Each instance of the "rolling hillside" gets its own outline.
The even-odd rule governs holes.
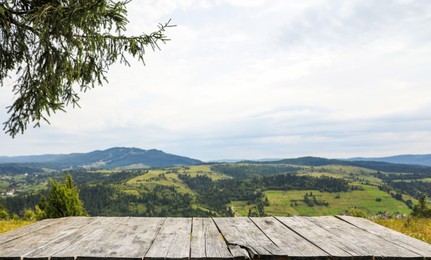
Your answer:
[[[305,215],[324,215],[343,214],[353,209],[370,216],[390,214],[395,215],[408,215],[419,198],[423,196],[431,197],[431,167],[419,165],[393,164],[384,162],[339,160],[313,157],[307,157],[261,162],[246,161],[235,163],[206,163],[190,158],[165,153],[159,150],[148,150],[118,147],[100,151],[63,155],[45,163],[13,164],[4,164],[0,171],[0,203],[16,214],[22,214],[23,209],[33,208],[49,187],[49,178],[60,181],[64,176],[58,171],[50,171],[46,169],[68,170],[81,191],[80,195],[90,215],[97,216],[226,216]],[[45,172],[40,174],[32,168],[37,166]]]
[[[368,215],[373,216],[387,212],[391,214],[410,214],[412,204],[416,203],[421,186],[413,178],[422,176],[394,173],[378,173],[374,170],[353,166],[334,165],[318,166],[307,166],[259,163],[230,163],[228,164],[210,164],[191,166],[180,166],[151,169],[121,170],[91,170],[79,169],[69,172],[81,191],[80,195],[89,214],[95,216],[230,216],[299,215],[327,215],[342,214],[353,208],[361,211]],[[22,175],[11,176],[0,182],[0,192],[14,185],[17,196],[0,198],[0,203],[6,206],[12,213],[21,214],[24,208],[33,208],[42,193],[47,190],[49,177],[60,180],[64,177],[58,174],[48,176]],[[410,185],[406,188],[399,184]],[[400,182],[406,178],[406,182]],[[423,194],[428,193],[424,189]]]

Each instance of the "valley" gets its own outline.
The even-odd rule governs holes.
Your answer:
[[[65,174],[70,174],[80,190],[80,196],[89,215],[96,216],[269,216],[291,216],[295,215],[308,216],[361,213],[369,217],[401,217],[409,215],[412,207],[422,195],[430,197],[429,191],[423,189],[430,186],[431,170],[426,167],[424,171],[418,172],[416,166],[402,166],[402,172],[384,172],[376,169],[374,163],[370,163],[369,168],[352,165],[343,165],[324,163],[316,163],[316,158],[308,158],[294,164],[289,164],[282,162],[259,162],[213,163],[183,166],[158,167],[139,169],[79,169],[59,172],[45,170],[35,173],[0,174],[0,204],[4,205],[11,214],[22,215],[25,209],[32,209],[47,191],[49,178],[60,181]],[[397,165],[388,165],[393,169]],[[9,193],[13,189],[13,195]]]

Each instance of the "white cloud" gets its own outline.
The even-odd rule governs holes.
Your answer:
[[[58,114],[51,119],[52,125],[30,131],[12,141],[5,135],[0,137],[1,142],[15,150],[4,148],[0,153],[30,154],[53,151],[72,152],[106,148],[114,145],[161,149],[202,159],[278,157],[309,155],[331,156],[382,155],[419,151],[426,152],[431,143],[430,123],[427,119],[430,111],[431,94],[429,73],[431,50],[431,4],[427,1],[262,1],[242,1],[159,0],[155,1],[133,1],[129,4],[130,34],[153,31],[158,23],[172,18],[177,27],[169,29],[167,33],[173,40],[162,46],[162,52],[149,52],[146,58],[146,67],[133,61],[131,68],[116,64],[109,72],[109,84],[82,95],[81,108]],[[11,96],[6,86],[1,90],[0,103],[3,107],[10,103]]]

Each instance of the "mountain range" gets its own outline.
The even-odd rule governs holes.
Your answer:
[[[193,165],[202,164],[203,162],[199,160],[177,155],[166,153],[160,150],[154,149],[147,150],[136,148],[115,147],[105,150],[98,150],[87,153],[55,154],[24,156],[0,156],[0,172],[5,171],[20,171],[31,172],[31,168],[47,168],[56,170],[60,170],[82,168],[104,168],[108,169],[119,168],[140,168],[163,167],[182,165],[188,166]],[[332,164],[362,166],[369,166],[372,164],[375,169],[384,171],[392,167],[396,164],[397,169],[402,169],[406,167],[402,165],[416,165],[416,171],[420,170],[423,166],[431,166],[431,154],[425,155],[401,155],[385,157],[375,157],[371,158],[363,157],[358,157],[347,159],[330,159],[315,157],[305,157],[289,159],[257,160],[262,163],[269,161],[280,163],[302,165],[315,166]],[[221,160],[219,162],[226,161],[228,160]]]
[[[361,157],[351,158],[348,160],[355,161],[368,161],[383,162],[400,164],[421,165],[431,166],[431,154],[418,155],[414,155],[408,154],[406,155],[400,155],[384,157]]]
[[[0,164],[16,164],[28,166],[49,168],[59,170],[81,168],[109,168],[107,169],[126,167],[132,168],[159,167],[164,167],[180,165],[192,165],[201,164],[202,161],[186,157],[171,154],[155,149],[145,150],[137,148],[114,147],[106,150],[98,150],[87,153],[81,153],[63,154],[55,155],[51,154],[47,155],[25,156],[13,156],[15,157],[0,156]]]

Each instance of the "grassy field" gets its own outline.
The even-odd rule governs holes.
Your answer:
[[[420,219],[414,218],[408,218],[404,219],[378,219],[372,220],[379,224],[387,227],[415,238],[422,240],[431,244],[431,218],[425,218]]]
[[[34,223],[30,221],[18,220],[0,220],[0,233],[3,233],[20,227],[31,224],[32,223]]]
[[[345,179],[349,181],[364,182],[368,182],[372,184],[382,184],[382,180],[371,175],[376,171],[368,169],[359,167],[352,166],[330,165],[325,166],[315,167],[305,167],[303,171],[299,175],[306,175],[316,177],[324,176],[336,178],[341,178]]]
[[[312,216],[325,215],[334,215],[342,213],[352,208],[357,208],[370,216],[374,216],[379,212],[386,212],[395,213],[408,214],[412,211],[401,201],[396,200],[387,193],[379,190],[376,186],[382,184],[383,181],[373,176],[376,171],[358,167],[334,165],[317,167],[304,167],[300,174],[316,177],[325,176],[346,179],[350,185],[356,185],[364,189],[352,191],[336,193],[320,192],[316,190],[308,190],[280,191],[270,190],[264,192],[271,204],[265,208],[265,212],[269,215],[279,216],[294,215]],[[233,208],[237,216],[247,216],[249,208],[255,205],[249,205],[244,201],[234,201],[228,205]],[[329,206],[316,206],[310,207],[303,202],[305,193],[311,192],[315,195],[317,200],[322,200],[329,203]],[[410,200],[417,204],[417,200],[407,195],[403,194],[403,200]]]
[[[217,180],[224,179],[229,177],[223,174],[211,171],[210,165],[197,165],[199,166],[182,167],[172,167],[164,169],[158,169],[150,170],[142,175],[136,177],[129,180],[126,184],[135,186],[141,184],[150,186],[159,185],[170,186],[174,186],[179,192],[186,193],[193,193],[186,184],[182,182],[182,180],[178,178],[178,174],[187,174],[192,177],[196,177],[198,175],[204,175],[209,177],[213,180]]]
[[[249,208],[253,207],[255,205],[248,205],[246,201],[233,201],[227,205],[232,208],[235,213],[235,216],[238,217],[243,216],[247,216]]]
[[[396,200],[386,193],[373,186],[365,185],[361,185],[363,190],[336,193],[322,192],[316,190],[274,191],[266,191],[265,194],[268,198],[270,202],[269,206],[265,207],[265,212],[269,215],[279,216],[294,215],[314,216],[323,215],[334,215],[342,213],[351,208],[356,208],[364,212],[368,215],[375,215],[379,212],[383,212],[387,211],[393,213],[398,212],[404,214],[409,214],[410,210],[403,202]],[[318,206],[308,207],[303,201],[305,193],[310,194],[311,191],[315,195],[317,200],[322,200],[328,202],[330,206]],[[229,205],[234,207],[235,212],[242,215],[247,213],[250,206],[245,202],[236,201]],[[376,201],[378,197],[382,201]]]
[[[8,189],[10,185],[9,182],[2,180],[0,180],[0,192],[6,192]]]

